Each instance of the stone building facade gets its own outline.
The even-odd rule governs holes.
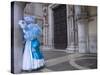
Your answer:
[[[43,48],[47,49],[51,49],[64,50],[67,52],[71,52],[88,53],[96,53],[97,51],[97,7],[93,6],[85,6],[73,5],[57,4],[51,4],[35,3],[29,3],[31,4],[27,4],[25,8],[25,14],[30,14],[34,15],[38,17],[42,20],[40,24],[43,30],[42,44]]]

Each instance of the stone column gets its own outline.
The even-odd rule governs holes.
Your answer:
[[[12,21],[15,23],[13,23],[14,25],[13,26],[14,30],[14,34],[11,35],[13,35],[14,47],[13,46],[14,49],[12,50],[13,54],[12,52],[13,56],[12,63],[13,61],[12,65],[13,64],[12,66],[13,68],[12,69],[12,73],[17,73],[21,72],[22,66],[22,57],[24,44],[23,43],[23,35],[22,31],[19,26],[18,24],[19,20],[21,20],[23,17],[23,13],[25,5],[25,3],[23,2],[14,2],[14,6],[12,7],[14,7],[13,11],[13,15],[12,16],[14,17]]]
[[[54,5],[49,5],[48,10],[48,25],[49,23],[48,32],[48,42],[49,48],[53,48],[53,15],[52,6]]]
[[[78,39],[79,49],[79,53],[86,53],[88,51],[87,48],[88,34],[88,29],[87,31],[88,27],[88,20],[85,18],[87,18],[87,14],[86,10],[84,6],[75,6],[75,14],[78,27]]]
[[[66,9],[67,13],[67,27],[68,41],[68,45],[66,49],[68,49],[66,51],[70,53],[71,53],[75,52],[76,48],[75,43],[76,40],[77,42],[77,37],[75,37],[75,36],[77,32],[75,29],[76,28],[75,24],[76,26],[74,19],[74,9],[73,5],[67,5]]]
[[[43,5],[43,47],[44,49],[48,49],[49,48],[48,45],[48,25],[49,27],[48,22],[48,5],[44,4],[46,5]]]

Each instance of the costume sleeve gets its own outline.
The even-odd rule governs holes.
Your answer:
[[[33,38],[39,38],[42,33],[42,31],[40,27],[39,28],[38,24],[33,24],[32,33],[33,31]]]
[[[38,31],[39,29],[39,34],[42,35],[42,29],[37,23]]]
[[[28,30],[30,31],[26,31],[24,35],[25,40],[32,40],[33,35],[32,32],[33,31]]]

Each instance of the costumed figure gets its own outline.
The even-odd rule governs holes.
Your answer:
[[[42,30],[39,26],[39,25],[35,23],[36,17],[34,16],[26,16],[25,15],[24,20],[21,20],[20,19],[19,24],[24,34],[25,44],[23,56],[23,58],[22,62],[23,60],[22,65],[22,70],[36,70],[44,66],[44,58],[40,50],[40,35],[42,34]]]

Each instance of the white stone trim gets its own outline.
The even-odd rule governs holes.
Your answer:
[[[48,41],[50,48],[54,48],[54,30],[53,32],[54,28],[53,26],[54,26],[53,22],[54,24],[53,20],[54,22],[53,17],[53,13],[52,9],[57,6],[59,5],[55,4],[50,4],[48,7],[48,17],[49,21],[48,19],[49,23],[49,36]]]

